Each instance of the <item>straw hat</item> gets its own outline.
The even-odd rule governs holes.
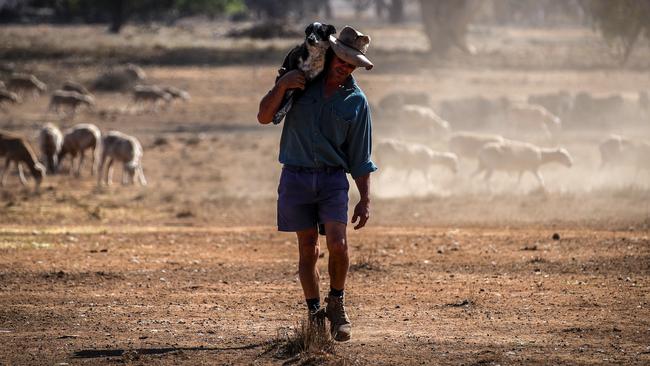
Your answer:
[[[329,41],[332,48],[336,55],[345,61],[353,65],[360,67],[364,67],[369,71],[374,65],[365,55],[371,40],[370,36],[362,34],[362,33],[349,26],[345,26],[340,32],[338,37],[330,35]]]

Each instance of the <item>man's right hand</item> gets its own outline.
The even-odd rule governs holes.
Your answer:
[[[304,74],[301,70],[292,70],[283,75],[277,82],[277,85],[285,90],[294,89],[299,89],[304,90],[306,81]]]

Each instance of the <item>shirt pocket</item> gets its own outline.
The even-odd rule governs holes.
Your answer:
[[[348,132],[355,118],[346,115],[332,106],[328,109],[330,119],[326,123],[322,123],[321,126],[324,135],[338,146],[340,146],[344,144],[347,138]]]
[[[303,94],[296,98],[294,100],[291,108],[287,115],[287,119],[300,121],[300,123],[304,123],[303,121],[307,120],[308,123],[313,120],[314,116],[317,111],[316,108],[317,100],[311,96]]]

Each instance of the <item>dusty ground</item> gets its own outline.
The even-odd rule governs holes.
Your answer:
[[[117,93],[97,93],[97,111],[83,111],[72,121],[46,112],[47,96],[10,108],[0,115],[0,128],[26,134],[33,141],[42,122],[51,121],[64,127],[81,122],[96,123],[104,132],[115,128],[139,137],[145,149],[144,168],[150,184],[145,188],[115,186],[98,188],[86,169],[81,180],[63,174],[47,178],[39,195],[20,187],[14,175],[0,192],[0,342],[0,364],[252,364],[283,364],[273,351],[274,339],[304,316],[296,270],[297,253],[292,235],[274,232],[279,128],[256,124],[257,103],[272,83],[277,65],[266,61],[292,42],[254,43],[256,59],[237,64],[238,51],[252,42],[221,40],[222,33],[188,28],[149,30],[129,26],[119,39],[94,28],[47,28],[3,27],[1,55],[55,86],[69,78],[89,83],[106,65],[134,59],[153,63],[144,67],[150,81],[188,89],[193,100],[156,113],[128,110],[129,95]],[[623,121],[607,130],[567,131],[558,143],[570,150],[576,162],[572,168],[543,167],[550,193],[541,194],[530,176],[518,187],[512,177],[498,176],[491,191],[480,181],[469,179],[474,164],[464,161],[457,177],[440,170],[433,182],[416,175],[410,180],[387,168],[373,176],[372,218],[366,230],[350,234],[352,269],[347,293],[355,332],[351,343],[337,345],[335,354],[310,361],[355,364],[650,364],[649,264],[650,176],[627,169],[598,171],[597,143],[610,133],[625,133],[641,138],[650,137],[648,121]],[[456,54],[446,60],[431,60],[422,55],[422,37],[413,26],[393,29],[375,28],[378,65],[371,73],[357,72],[359,82],[373,103],[391,91],[410,89],[429,92],[434,100],[480,95],[524,99],[528,94],[561,90],[623,95],[626,103],[633,103],[639,90],[650,90],[646,46],[634,54],[629,68],[619,69],[600,41],[587,30],[541,30],[475,29],[470,38],[480,51],[475,58]],[[173,66],[169,58],[186,52],[191,64],[205,56],[205,65]],[[405,64],[395,63],[395,47],[407,51]],[[433,148],[445,149],[445,139],[427,141]],[[326,286],[325,256],[320,264]],[[379,124],[375,136],[386,135]]]
[[[649,241],[647,232],[578,230],[558,230],[561,240],[551,240],[552,231],[531,229],[371,228],[362,235],[351,234],[352,269],[348,288],[350,313],[355,328],[352,342],[338,345],[331,361],[344,360],[352,364],[647,364],[650,360],[650,318],[648,290]],[[265,352],[281,328],[295,325],[304,313],[296,270],[296,249],[291,235],[275,233],[272,227],[188,228],[160,227],[112,227],[94,226],[44,227],[5,226],[1,233],[0,337],[4,346],[0,358],[4,364],[33,364],[66,362],[70,364],[275,364],[283,362]],[[326,257],[320,263],[323,287],[327,284]]]

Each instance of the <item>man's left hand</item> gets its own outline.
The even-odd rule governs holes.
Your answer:
[[[353,227],[355,231],[364,227],[369,218],[370,214],[369,200],[362,200],[355,206],[354,213],[352,219],[352,223],[359,221],[357,225]]]

